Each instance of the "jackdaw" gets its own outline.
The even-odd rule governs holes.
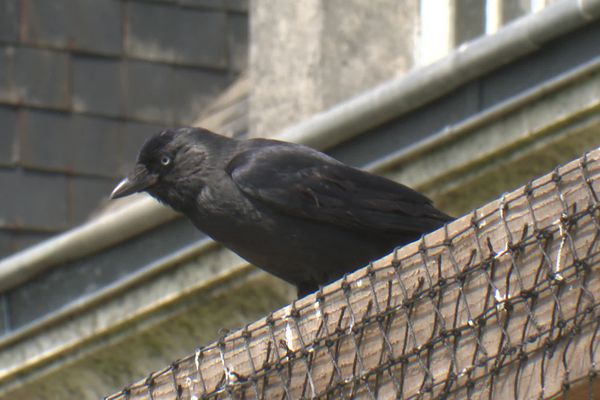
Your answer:
[[[267,139],[236,140],[199,128],[166,129],[147,140],[139,153],[134,170],[112,191],[111,198],[124,197],[135,192],[146,191],[161,202],[186,215],[197,228],[251,263],[296,286],[301,297],[351,272],[440,227],[452,218],[435,208],[427,197],[401,184],[346,165],[327,155],[302,145]]]

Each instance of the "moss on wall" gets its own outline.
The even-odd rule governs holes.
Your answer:
[[[173,361],[194,352],[198,346],[210,343],[225,333],[222,328],[233,329],[239,328],[290,302],[296,293],[290,286],[266,273],[251,273],[244,281],[191,295],[178,304],[179,311],[175,315],[165,319],[131,325],[113,336],[104,338],[101,342],[94,345],[94,350],[71,356],[72,361],[61,364],[58,369],[41,374],[41,378],[4,394],[0,399],[26,399],[35,400],[58,399],[97,399],[100,394],[109,395],[129,384],[146,376],[149,372],[161,369]]]

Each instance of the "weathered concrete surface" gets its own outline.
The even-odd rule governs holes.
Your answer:
[[[598,110],[567,130],[558,130],[555,135],[550,135],[542,140],[528,143],[523,143],[522,147],[509,149],[490,159],[485,163],[464,171],[464,176],[455,178],[443,191],[430,192],[430,196],[439,207],[454,215],[460,215],[490,200],[500,196],[504,192],[518,187],[559,165],[563,164],[567,161],[578,157],[587,151],[600,147],[600,108]]]
[[[414,54],[419,23],[419,1],[376,0],[367,2],[363,0],[333,0],[269,1],[253,0],[251,4],[251,23],[250,74],[253,84],[253,90],[250,106],[250,134],[254,136],[273,136],[283,128],[391,78],[404,73],[414,64]]]
[[[291,300],[289,286],[273,277],[261,272],[256,272],[246,276],[242,281],[232,282],[182,297],[177,302],[148,317],[133,323],[125,328],[95,339],[54,363],[28,371],[26,383],[14,378],[12,384],[13,388],[3,392],[0,399],[30,399],[34,400],[67,399],[96,399],[103,394],[107,395],[144,376],[150,371],[162,368],[167,360],[173,360],[193,351],[199,346],[212,342],[224,333],[223,329],[239,328],[286,304]],[[37,377],[31,382],[32,375]]]
[[[554,167],[575,158],[588,151],[600,146],[600,72],[596,71],[548,93],[540,93],[536,98],[479,123],[451,126],[426,149],[418,150],[398,159],[396,163],[377,170],[381,174],[426,192],[440,208],[454,215],[459,215],[497,197],[504,192],[514,189]]]

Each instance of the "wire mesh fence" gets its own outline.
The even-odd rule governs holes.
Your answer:
[[[559,397],[600,398],[599,364],[600,354],[600,150],[596,150],[516,190],[383,259],[236,332],[230,334],[113,395],[107,399],[291,399],[314,398],[417,399],[424,398],[541,399]]]

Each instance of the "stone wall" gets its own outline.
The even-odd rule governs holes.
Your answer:
[[[251,29],[252,33],[250,71],[253,87],[250,109],[250,133],[254,136],[273,136],[284,128],[362,92],[386,80],[407,72],[412,65],[419,18],[419,0],[377,0],[373,1],[353,0],[305,0],[301,2],[269,1],[253,0],[251,4]]]
[[[227,86],[246,66],[247,42],[247,5],[245,0],[0,0],[0,188],[0,257],[82,222],[109,192],[118,177],[129,167],[142,141],[150,134],[165,125],[191,124],[199,116],[203,108]]]

